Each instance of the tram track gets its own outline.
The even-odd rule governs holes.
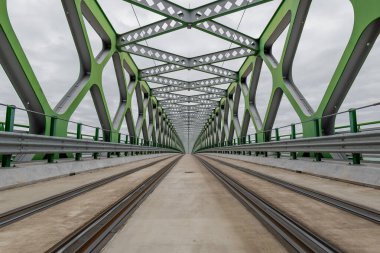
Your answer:
[[[15,222],[19,221],[32,215],[54,206],[90,191],[119,179],[155,165],[166,160],[170,159],[172,157],[166,157],[137,167],[96,181],[91,183],[86,184],[64,192],[49,197],[26,205],[22,206],[0,214],[0,228],[3,228]]]
[[[148,178],[141,183],[131,191],[126,194],[113,204],[104,210],[98,215],[54,245],[46,252],[99,252],[120,228],[122,228],[127,220],[138,207],[177,163],[182,157],[178,157]]]
[[[351,202],[340,199],[333,196],[322,193],[311,189],[287,182],[283,180],[249,169],[238,165],[217,159],[209,157],[206,158],[221,164],[245,173],[258,178],[282,187],[292,191],[303,195],[329,205],[370,221],[380,224],[380,213],[378,212]]]
[[[293,219],[251,190],[230,176],[223,172],[201,157],[197,156],[199,160],[204,166],[208,170],[258,219],[291,251],[296,252],[340,252],[340,250],[323,238],[314,233],[297,221]]]

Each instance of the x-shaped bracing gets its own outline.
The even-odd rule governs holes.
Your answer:
[[[214,21],[212,19],[267,2],[272,0],[227,0],[217,1],[192,9],[187,9],[166,0],[125,0],[125,1],[136,5],[166,17],[167,19],[162,20],[120,35],[118,39],[118,46],[120,47],[151,38],[186,27],[191,28],[193,27],[202,31],[226,40],[241,46],[254,50],[258,50],[258,44],[256,39]]]
[[[225,90],[223,89],[212,87],[213,86],[223,84],[230,83],[234,81],[233,79],[221,77],[205,79],[196,81],[189,82],[171,78],[160,76],[152,76],[141,79],[144,81],[151,82],[159,84],[166,85],[165,87],[155,88],[152,89],[154,95],[158,95],[162,93],[168,93],[177,92],[187,90],[192,90],[206,93],[211,94],[225,95]]]
[[[122,48],[122,51],[132,54],[168,63],[147,69],[141,70],[141,77],[153,76],[185,69],[193,69],[233,79],[237,79],[237,73],[233,71],[221,68],[210,64],[241,58],[250,56],[257,53],[253,50],[241,47],[234,48],[212,53],[190,58],[185,57],[161,50],[156,49],[138,44],[131,44]]]
[[[258,40],[214,21],[212,19],[267,2],[272,0],[228,0],[216,1],[194,9],[187,9],[166,0],[124,0],[126,1],[166,17],[166,19],[161,20],[118,36],[117,46],[126,52],[164,62],[166,64],[140,70],[139,78],[144,81],[167,85],[164,87],[153,89],[153,94],[158,97],[165,98],[159,102],[168,109],[168,113],[175,120],[179,128],[183,124],[183,120],[190,117],[198,122],[205,120],[210,110],[219,103],[216,101],[225,95],[225,91],[212,86],[233,82],[238,80],[237,72],[213,65],[215,63],[255,55],[259,49]],[[238,45],[238,47],[222,51],[190,58],[185,57],[138,44],[137,43],[154,37],[180,29],[185,28],[194,28]],[[159,76],[163,74],[178,71],[184,69],[192,69],[219,76],[214,78],[190,82]],[[173,93],[186,90],[192,90],[205,93],[201,95],[186,96]],[[194,123],[187,122],[186,126],[195,126]]]

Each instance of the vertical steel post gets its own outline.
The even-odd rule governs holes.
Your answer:
[[[94,141],[99,141],[99,130],[101,129],[97,128],[96,127],[95,132]],[[99,154],[100,153],[97,152],[93,153],[93,155],[94,159],[98,159]]]
[[[4,130],[7,132],[13,132],[14,130],[15,113],[16,107],[12,105],[8,105],[6,109],[6,117],[5,126]],[[12,154],[8,154],[10,155],[3,155],[2,158],[2,167],[9,167],[11,166],[11,162]]]
[[[263,136],[263,141],[266,142],[267,142],[268,138],[267,140],[267,135],[268,131],[266,131],[268,130],[264,131]],[[264,151],[264,157],[268,157],[268,152],[266,151]],[[270,142],[270,139],[269,140]]]
[[[275,135],[276,141],[280,141],[280,137],[279,130],[277,127],[275,130]],[[281,152],[276,152],[276,157],[279,158],[281,157]]]
[[[57,120],[59,120],[55,117],[51,117],[50,130],[50,136],[55,136],[56,134],[56,130]],[[55,154],[53,153],[54,154],[49,154],[47,155],[48,161],[48,163],[52,163],[54,162],[54,158]]]
[[[78,139],[82,139],[82,124],[80,123],[77,124],[77,129],[76,138]],[[76,153],[75,155],[75,159],[76,161],[80,161],[82,154],[80,153]]]
[[[112,132],[113,131],[109,130],[109,138],[108,142],[110,142],[111,144],[112,140]],[[107,152],[107,158],[111,158],[111,152]]]
[[[126,134],[125,144],[128,144],[128,140],[129,136],[127,135]],[[123,155],[128,156],[128,152],[127,151],[123,153],[125,154]]]
[[[320,136],[320,128],[319,119],[314,119],[314,128],[315,136],[318,137]],[[322,159],[322,154],[317,152],[315,154],[315,160],[317,161],[321,161]]]
[[[295,124],[291,124],[291,139],[296,139],[296,131]],[[291,155],[292,159],[296,160],[297,158],[297,152],[291,152]]]
[[[255,142],[257,145],[258,141],[258,134],[256,131],[255,136]],[[255,153],[255,156],[259,156],[259,152],[257,150]]]
[[[251,135],[248,135],[248,144],[251,144]],[[251,151],[248,151],[248,154],[249,156],[253,154],[252,153]]]
[[[135,144],[134,141],[135,143],[134,137],[130,136],[130,144],[134,145]],[[130,153],[132,157],[134,154],[134,152],[132,151]]]
[[[356,109],[350,109],[349,111],[350,129],[351,133],[357,133],[359,129],[358,130],[357,118]],[[352,156],[352,163],[355,165],[359,165],[360,163],[361,157],[360,153],[353,153]]]
[[[118,133],[118,142],[120,145],[121,141],[121,133]],[[122,153],[118,152],[116,153],[117,157],[120,157],[122,155],[120,154]]]

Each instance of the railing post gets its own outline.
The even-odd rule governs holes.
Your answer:
[[[258,134],[256,131],[255,136],[255,142],[257,145],[258,141]],[[257,150],[255,153],[255,156],[259,156],[259,152]]]
[[[320,132],[319,119],[314,119],[314,126],[315,136],[318,137],[320,136]],[[322,159],[322,154],[318,152],[316,152],[315,155],[315,160],[317,161],[321,161]]]
[[[248,135],[248,144],[251,144],[251,137],[252,136]],[[248,155],[251,156],[252,154],[252,152],[250,151],[248,151]]]
[[[130,144],[134,145],[135,144],[134,141],[135,143],[134,137],[130,136]],[[134,153],[132,150],[130,154],[131,154],[132,157],[134,154]]]
[[[275,130],[275,135],[276,141],[280,141],[279,129],[277,127]],[[276,152],[276,157],[279,158],[281,157],[281,152]]]
[[[268,138],[267,140],[267,132],[269,131],[265,130],[263,134],[263,141],[266,142],[267,142]],[[264,151],[264,157],[268,157],[268,152],[266,151]],[[269,141],[270,143],[270,139],[269,137]]]
[[[77,129],[76,138],[79,139],[77,140],[82,139],[82,125],[83,124],[79,123],[77,125]],[[82,154],[80,153],[76,153],[75,155],[75,159],[76,161],[80,161]]]
[[[57,119],[56,117],[51,117],[50,130],[50,136],[54,136],[56,135],[56,131]],[[47,157],[48,159],[48,163],[53,163],[54,161],[54,153],[52,154],[48,154]]]
[[[128,137],[130,136],[126,135],[125,144],[128,144]],[[128,152],[124,152],[124,155],[127,156],[128,156]]]
[[[121,141],[121,133],[118,133],[118,142],[120,145]],[[116,153],[117,157],[120,157],[122,155],[120,154],[122,153],[118,152]]]
[[[109,138],[108,142],[112,143],[112,132],[113,131],[109,130]],[[107,152],[107,158],[111,158],[111,152]]]
[[[99,130],[98,126],[95,130],[94,142],[95,141],[99,141]],[[97,152],[93,153],[93,155],[94,159],[98,159],[99,154],[100,153]]]
[[[15,113],[16,107],[12,105],[8,105],[6,109],[6,118],[4,131],[9,132],[13,132],[14,130]],[[12,155],[10,154],[8,155],[3,155],[2,158],[2,167],[10,167],[11,165],[11,161]]]
[[[291,139],[296,139],[296,131],[295,124],[291,124]],[[297,158],[297,152],[291,152],[291,155],[292,159],[296,160]]]
[[[358,131],[357,117],[356,113],[356,109],[350,109],[349,111],[350,129],[351,133],[357,133]],[[355,165],[359,165],[360,163],[361,156],[360,153],[353,153],[352,156],[352,163]]]

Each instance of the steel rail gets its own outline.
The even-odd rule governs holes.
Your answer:
[[[227,166],[238,170],[253,176],[269,182],[283,187],[294,192],[299,193],[306,196],[317,200],[324,203],[343,210],[350,213],[373,222],[380,224],[380,213],[375,210],[370,209],[351,202],[340,199],[333,196],[322,193],[311,189],[294,184],[285,181],[259,172],[217,159],[209,157],[206,159],[210,159]]]
[[[230,151],[256,151],[279,152],[320,152],[343,153],[380,153],[380,131],[378,130],[365,132],[355,133],[339,134],[328,136],[306,138],[259,143],[217,147],[209,148],[197,151],[198,153],[207,152]]]
[[[324,239],[306,228],[301,224],[289,217],[285,214],[255,193],[231,177],[227,175],[203,159],[198,156],[199,161],[231,192],[234,196],[278,238],[280,238],[281,242],[288,248],[296,252],[330,252],[340,252],[340,250],[336,248]]]
[[[74,252],[100,252],[104,246],[120,228],[122,228],[125,222],[138,207],[175,165],[181,157],[179,157],[155,173],[112,205],[78,229],[49,249],[47,252],[65,252],[69,253]]]
[[[0,154],[22,154],[51,153],[84,153],[107,152],[124,152],[157,151],[171,153],[179,153],[179,151],[174,149],[149,146],[145,146],[98,141],[60,137],[54,137],[24,133],[8,132],[0,132]]]
[[[49,197],[14,209],[1,214],[0,215],[0,228],[2,228],[27,217],[73,198],[90,191],[121,178],[129,175],[157,164],[171,158],[166,156],[165,158],[137,167],[133,169],[116,174],[84,185]]]

